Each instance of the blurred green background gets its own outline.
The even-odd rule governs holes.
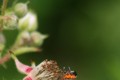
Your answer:
[[[31,53],[19,56],[17,57],[24,63],[30,65],[31,60],[33,60],[38,64],[45,59],[52,59],[57,61],[61,68],[64,66],[66,67],[70,66],[71,68],[72,69],[77,71],[78,75],[77,80],[120,80],[120,0],[30,0],[30,2],[29,7],[33,9],[37,13],[39,22],[39,31],[45,34],[49,34],[49,38],[45,40],[45,42],[43,46],[42,47],[43,51],[40,53]],[[0,80],[23,80],[21,79],[25,76],[21,74],[20,74],[15,67],[13,60],[7,62],[7,69],[4,69],[1,65],[0,70]],[[10,4],[13,0],[8,0]],[[26,2],[26,0],[18,0],[21,1]],[[1,3],[2,0],[0,2]]]

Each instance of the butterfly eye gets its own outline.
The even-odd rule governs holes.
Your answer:
[[[75,71],[71,71],[70,73],[76,76],[77,76],[77,72]]]

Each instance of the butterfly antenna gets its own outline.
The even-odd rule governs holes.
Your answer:
[[[65,67],[63,67],[63,71],[65,74],[66,70]]]
[[[71,69],[72,68],[68,67],[68,70],[71,71]]]

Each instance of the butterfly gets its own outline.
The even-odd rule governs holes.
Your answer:
[[[75,80],[77,77],[77,72],[73,70],[70,69],[70,67],[68,67],[67,71],[64,66],[63,69],[63,73],[64,71],[63,80]]]
[[[75,80],[77,76],[77,75],[76,71],[70,69],[70,67],[68,67],[67,71],[64,66],[63,70],[59,68],[59,67],[56,61],[50,60],[45,60],[41,62],[41,63],[36,66],[35,63],[32,63],[32,66],[29,66],[22,63],[18,60],[16,56],[11,54],[11,55],[15,62],[16,67],[18,70],[19,71],[24,74],[26,74],[26,76],[22,79],[25,80]]]

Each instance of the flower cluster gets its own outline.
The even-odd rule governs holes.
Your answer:
[[[0,57],[1,57],[0,62],[5,63],[3,62],[8,60],[2,60],[2,56],[1,54],[4,53],[5,56],[5,54],[4,52],[6,52],[6,56],[9,51],[15,52],[13,53],[16,55],[18,55],[30,52],[34,52],[42,50],[38,48],[38,47],[42,45],[44,41],[48,36],[49,35],[44,35],[41,33],[37,31],[38,25],[37,17],[36,13],[31,10],[33,9],[29,9],[28,6],[28,2],[26,3],[15,3],[11,8],[7,8],[5,9],[3,4],[3,9],[2,13],[5,12],[3,13],[5,14],[1,14],[0,19],[0,30],[2,27],[2,31],[0,31]],[[8,31],[10,30],[12,33],[12,30],[16,30],[18,33],[17,32],[17,37],[15,38],[15,42],[11,45],[10,46],[12,47],[6,49],[6,42],[9,42],[8,38],[7,40],[4,34],[3,33],[5,30]],[[4,2],[3,2],[4,4],[6,3]],[[7,0],[2,0],[5,1]],[[8,51],[5,51],[6,50]]]
[[[7,8],[6,10],[7,1],[9,0],[3,0],[2,12],[0,18],[0,64],[2,64],[9,60],[12,57],[14,59],[16,66],[16,68],[22,73],[27,75],[22,79],[25,80],[75,80],[76,78],[76,73],[75,71],[71,71],[70,69],[66,71],[67,70],[64,70],[60,69],[56,61],[50,60],[45,60],[42,62],[37,66],[36,67],[35,63],[32,63],[32,66],[29,66],[22,63],[17,59],[16,55],[20,55],[25,53],[32,52],[40,51],[40,49],[38,47],[42,45],[44,41],[48,36],[49,35],[44,35],[37,31],[38,26],[37,17],[36,13],[34,12],[30,9],[28,9],[28,2],[26,3],[18,3],[14,4],[11,8]],[[17,30],[18,32],[17,36],[14,43],[13,43],[9,49],[7,47],[7,51],[5,51],[6,49],[6,43],[8,40],[9,39],[5,39],[5,35],[3,33],[4,30]],[[3,57],[1,54],[5,52],[7,52]]]

